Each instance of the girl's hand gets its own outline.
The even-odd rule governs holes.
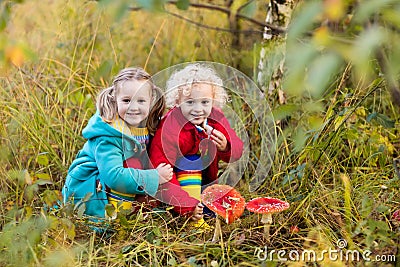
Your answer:
[[[163,184],[166,183],[172,179],[173,175],[173,169],[170,164],[162,163],[158,165],[156,169],[157,169],[159,176],[159,184]]]
[[[202,203],[199,203],[195,208],[192,214],[192,215],[191,219],[195,221],[197,221],[203,218],[203,207],[204,207]]]
[[[207,126],[211,128],[211,130],[206,129],[212,141],[216,146],[218,151],[222,151],[220,152],[226,151],[227,147],[227,140],[224,134],[221,132],[209,126]]]

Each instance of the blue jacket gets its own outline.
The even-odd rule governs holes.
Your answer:
[[[105,217],[105,206],[108,202],[105,190],[106,186],[118,192],[130,194],[147,194],[153,196],[157,193],[159,178],[157,169],[142,170],[131,168],[124,168],[123,163],[127,158],[139,156],[142,148],[138,142],[129,136],[125,135],[102,120],[97,111],[89,121],[82,133],[84,138],[88,140],[78,153],[76,158],[72,163],[69,169],[65,184],[62,190],[64,204],[71,200],[76,203],[83,199],[88,193],[92,193],[90,199],[85,202],[86,207],[85,214],[100,217]],[[101,183],[101,190],[96,190]]]

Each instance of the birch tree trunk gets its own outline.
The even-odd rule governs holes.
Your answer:
[[[266,26],[264,30],[262,47],[260,53],[260,59],[258,65],[257,82],[259,87],[268,98],[273,100],[267,104],[269,110],[275,106],[286,102],[285,96],[282,90],[282,79],[284,73],[286,33],[274,34],[273,30]],[[261,137],[262,143],[252,144],[252,148],[259,148],[259,160],[256,171],[249,183],[249,191],[252,192],[261,189],[273,163],[275,152],[276,141],[275,128],[276,124],[282,124],[277,121],[270,120],[261,123],[260,130],[263,133]],[[267,9],[267,13],[265,21],[267,25],[286,29],[289,23],[295,0],[270,0]]]
[[[260,58],[258,66],[258,70],[257,81],[263,92],[269,95],[276,94],[278,95],[279,104],[283,104],[287,101],[281,88],[281,84],[284,71],[286,34],[274,35],[269,27],[265,27],[263,37],[263,45],[260,52]],[[295,5],[296,0],[270,0],[270,1],[267,7],[267,13],[265,21],[268,25],[278,26],[283,28],[287,28]]]

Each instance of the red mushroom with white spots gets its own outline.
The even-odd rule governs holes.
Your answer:
[[[237,219],[243,214],[245,207],[245,200],[238,191],[228,185],[223,185],[215,184],[206,188],[202,193],[201,198],[204,205],[217,214],[216,219],[216,223],[214,235],[212,241],[214,242],[218,241],[221,234],[221,228],[219,219],[218,215],[224,218],[225,222],[229,224],[233,222]]]
[[[276,198],[264,197],[261,197],[250,200],[246,205],[246,208],[251,212],[262,214],[261,224],[262,222],[264,225],[264,232],[268,238],[269,235],[269,228],[272,223],[272,214],[275,213],[283,211],[289,208],[290,204],[289,203]]]

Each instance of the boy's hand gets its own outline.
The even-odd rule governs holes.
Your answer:
[[[227,140],[224,134],[208,125],[207,124],[206,129],[207,133],[210,137],[212,141],[216,146],[218,151],[222,151],[220,152],[226,151],[227,147]]]
[[[173,169],[170,164],[162,163],[158,165],[156,169],[157,169],[159,176],[159,184],[163,184],[166,183],[172,179],[173,175]]]
[[[192,215],[191,219],[195,221],[197,221],[203,218],[203,207],[204,207],[202,203],[199,203],[195,208],[192,214]]]

